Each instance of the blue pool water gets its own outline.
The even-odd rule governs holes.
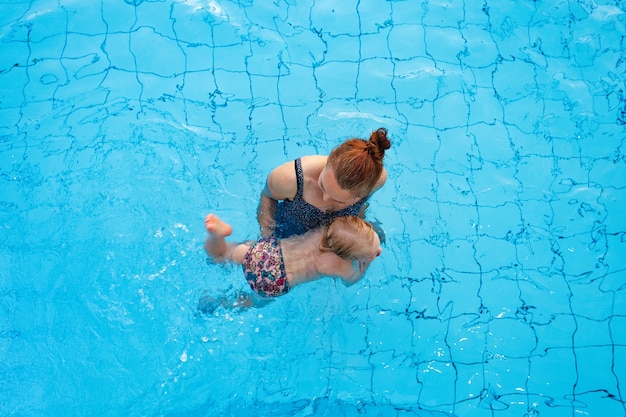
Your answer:
[[[496,416],[626,416],[626,133],[626,2],[619,0],[476,1],[446,0],[276,1],[0,0],[0,416]],[[373,197],[368,217],[380,221],[388,238],[381,257],[374,262],[363,281],[348,289],[328,279],[301,286],[266,307],[197,317],[196,306],[203,294],[232,294],[246,288],[239,268],[208,263],[202,249],[204,214],[214,211],[235,226],[234,239],[254,238],[259,230],[254,215],[265,176],[274,166],[302,155],[326,153],[348,136],[366,137],[375,128],[388,127],[393,144],[385,159],[390,181]]]

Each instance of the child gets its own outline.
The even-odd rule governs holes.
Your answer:
[[[255,292],[266,297],[282,296],[295,286],[327,276],[341,279],[346,285],[351,285],[360,279],[373,259],[380,255],[381,250],[379,237],[369,223],[356,216],[339,217],[332,220],[330,224],[307,232],[302,235],[281,239],[270,237],[253,242],[240,243],[226,242],[225,237],[232,235],[232,227],[213,214],[208,214],[205,219],[205,226],[208,233],[205,243],[206,253],[217,261],[228,261],[243,265],[246,280]]]

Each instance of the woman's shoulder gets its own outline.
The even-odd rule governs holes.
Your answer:
[[[310,155],[308,156],[304,156],[300,158],[302,169],[305,176],[308,174],[317,175],[323,170],[327,163],[328,156],[324,155]]]
[[[307,165],[308,166],[318,166],[320,165],[325,166],[327,162],[328,156],[326,155],[309,155],[305,156],[299,157],[303,166]]]

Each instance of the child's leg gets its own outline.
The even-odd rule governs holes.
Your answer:
[[[228,224],[224,222],[217,216],[213,214],[208,214],[205,219],[205,227],[208,233],[208,235],[205,241],[205,249],[208,255],[215,258],[224,258],[228,246],[225,240],[226,237],[232,234],[232,227]]]
[[[197,309],[199,313],[211,315],[221,306],[224,310],[237,311],[241,311],[252,307],[259,308],[264,306],[274,300],[265,297],[261,297],[254,293],[238,293],[231,296],[224,295],[216,297],[207,294],[202,296],[198,302]]]

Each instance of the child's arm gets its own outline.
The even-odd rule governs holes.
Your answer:
[[[351,267],[343,273],[336,276],[340,279],[345,286],[350,286],[354,284],[360,280],[363,276],[368,265],[364,262],[360,260],[353,260],[351,263]]]
[[[351,261],[351,268],[343,274],[339,274],[337,277],[341,279],[345,286],[349,286],[353,285],[361,279],[364,275],[367,269],[375,257],[371,257],[369,258],[358,258]]]

